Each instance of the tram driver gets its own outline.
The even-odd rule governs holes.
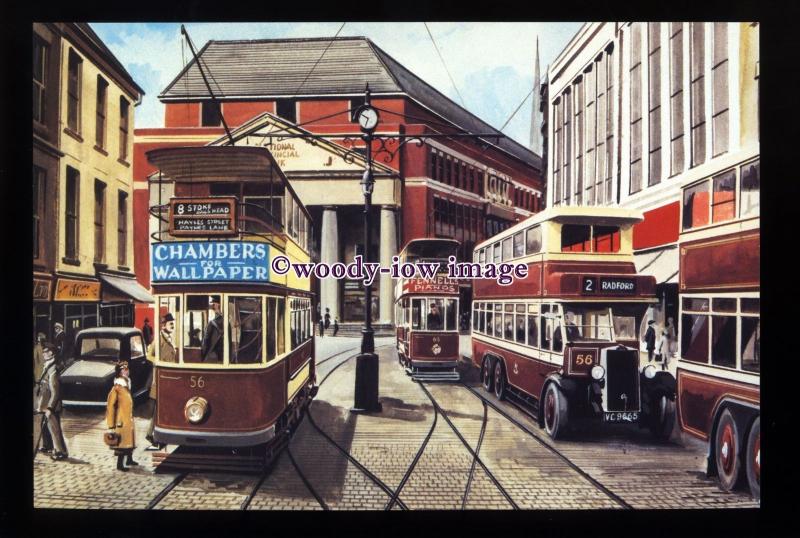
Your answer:
[[[223,318],[221,309],[219,296],[209,296],[209,309],[214,312],[214,318],[209,321],[203,337],[201,351],[201,357],[203,362],[222,362],[223,356]]]
[[[442,330],[442,317],[439,311],[439,307],[437,303],[433,301],[430,301],[430,310],[427,316],[427,330]]]

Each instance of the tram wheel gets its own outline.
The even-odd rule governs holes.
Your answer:
[[[481,371],[481,378],[483,387],[487,392],[491,392],[493,387],[492,366],[492,360],[488,357],[484,357],[482,364]]]
[[[545,392],[543,409],[545,430],[550,437],[555,440],[563,436],[566,430],[568,423],[568,402],[566,397],[556,383],[550,383]]]
[[[751,427],[748,435],[746,463],[746,471],[748,484],[752,495],[756,500],[760,501],[760,417],[757,417]]]
[[[722,413],[718,423],[715,439],[715,445],[716,467],[721,487],[726,491],[732,491],[739,481],[741,465],[740,448],[740,438],[737,425],[730,410],[726,408]]]
[[[504,371],[503,363],[501,360],[497,360],[495,364],[494,371],[494,393],[498,400],[503,400],[505,396],[506,388],[506,381]]]
[[[675,402],[665,395],[661,395],[654,403],[649,427],[652,434],[658,441],[667,441],[671,434],[674,426],[675,418]]]

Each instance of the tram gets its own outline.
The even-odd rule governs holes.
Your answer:
[[[147,152],[147,160],[158,170],[151,182],[172,195],[168,202],[150,208],[160,223],[151,243],[152,282],[160,323],[152,348],[157,401],[153,434],[156,443],[194,447],[249,447],[266,458],[299,420],[316,392],[314,347],[311,316],[313,300],[308,279],[272,273],[270,261],[281,254],[293,262],[308,262],[312,219],[267,149],[258,147],[168,147]]]
[[[755,498],[760,499],[760,284],[759,159],[737,164],[719,174],[688,185],[683,189],[682,228],[679,238],[680,268],[679,294],[680,304],[679,332],[680,352],[677,368],[678,415],[680,427],[683,432],[708,443],[707,474],[718,477],[721,487],[728,491],[742,485],[748,487]]]
[[[410,240],[398,256],[400,265],[407,263],[439,263],[439,270],[433,279],[426,279],[419,276],[397,279],[395,295],[396,342],[399,362],[415,380],[460,380],[456,369],[459,359],[459,280],[446,277],[449,256],[457,256],[459,242],[451,239],[425,239]]]
[[[505,287],[492,280],[473,280],[472,361],[481,371],[482,386],[500,399],[511,396],[533,410],[533,414],[552,439],[561,438],[573,418],[592,417],[607,423],[638,423],[640,427],[648,427],[657,439],[667,439],[673,429],[675,412],[675,381],[672,375],[647,364],[641,366],[638,331],[649,305],[656,301],[654,277],[636,274],[632,248],[632,225],[643,220],[641,212],[616,208],[584,207],[559,207],[546,210],[477,245],[473,254],[475,263],[526,263],[529,275]]]

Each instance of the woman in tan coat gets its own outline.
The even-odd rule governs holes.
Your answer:
[[[123,458],[126,457],[125,464],[129,466],[135,466],[139,464],[132,459],[132,453],[135,446],[135,428],[133,416],[133,400],[130,390],[130,384],[128,364],[125,360],[116,365],[114,383],[107,399],[107,407],[106,420],[109,431],[120,435],[120,441],[117,446],[112,447],[117,458],[117,470],[125,472],[129,470],[123,466]]]

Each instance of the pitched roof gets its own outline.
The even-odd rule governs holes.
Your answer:
[[[268,98],[329,95],[334,96],[362,96],[367,82],[372,93],[406,95],[455,125],[472,133],[501,133],[494,128],[454,102],[411,72],[365,37],[340,37],[335,39],[321,38],[209,41],[198,53],[212,89],[218,98]],[[208,92],[194,58],[162,92],[159,96],[162,101],[207,98]],[[541,157],[509,137],[503,137],[495,144],[503,150],[541,171]]]

